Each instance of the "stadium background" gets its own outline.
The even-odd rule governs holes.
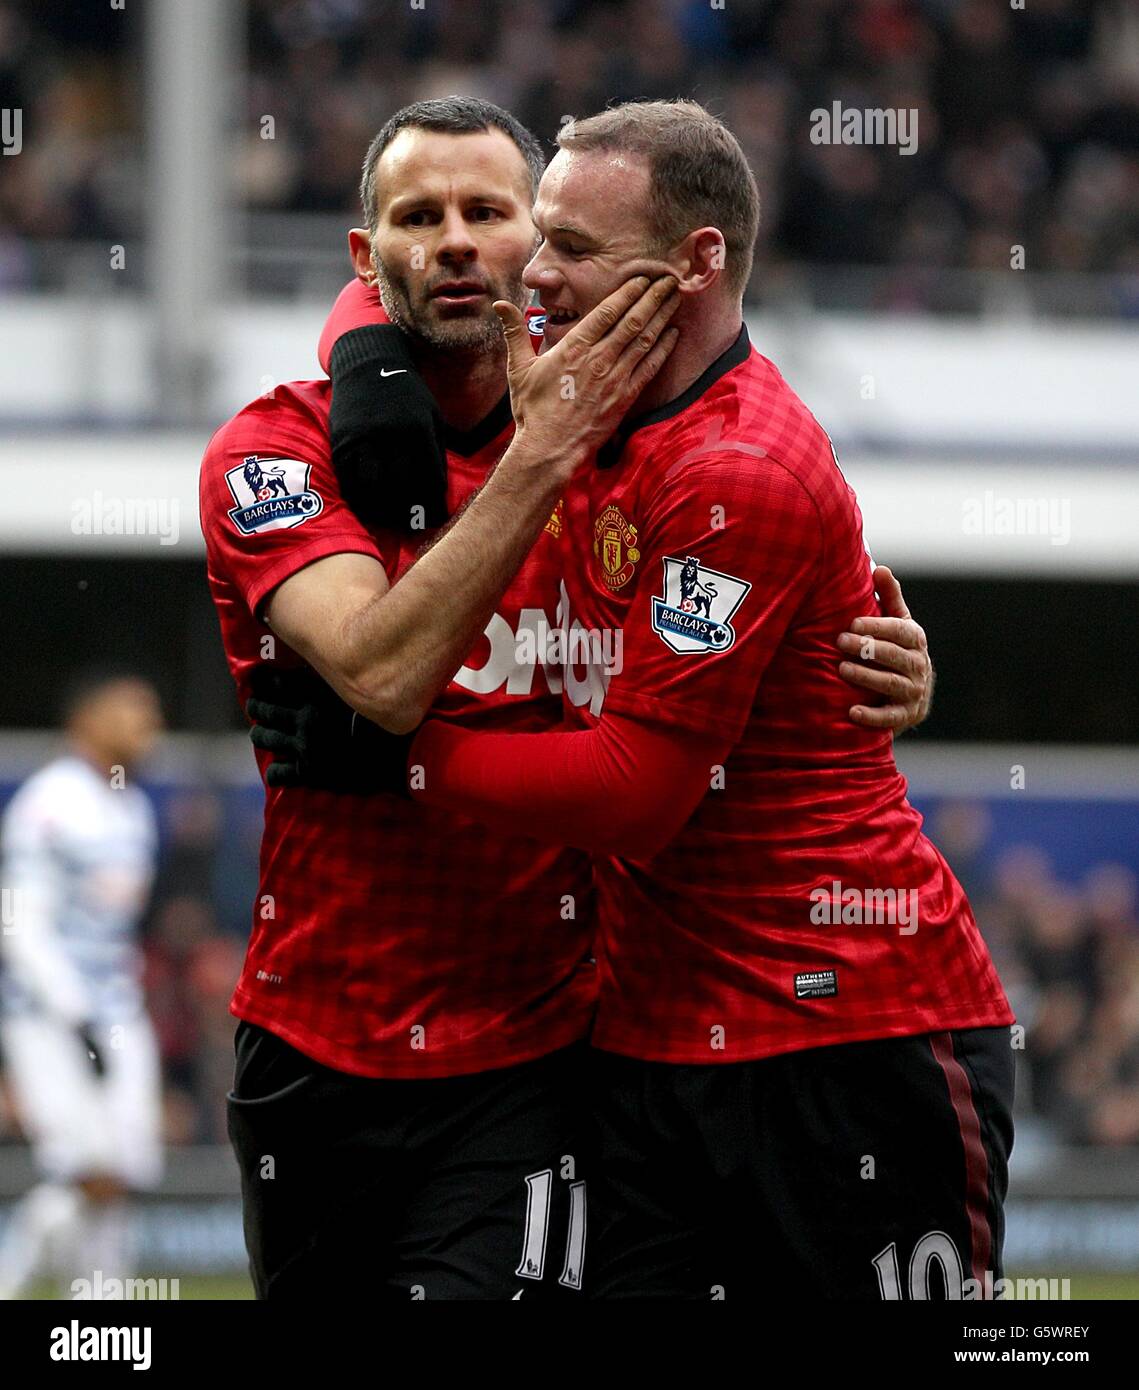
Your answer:
[[[936,839],[967,887],[1025,1031],[1007,1249],[1010,1272],[1070,1276],[1074,1295],[1139,1297],[1139,362],[1139,11],[1121,0],[847,0],[481,0],[0,0],[0,104],[7,122],[0,168],[0,634],[0,802],[53,748],[56,698],[70,672],[104,658],[131,663],[158,683],[172,731],[147,775],[164,827],[161,876],[145,929],[149,1000],[163,1046],[169,1178],[145,1214],[144,1262],[152,1273],[183,1276],[183,1296],[248,1296],[223,1107],[232,1058],[228,997],[239,966],[255,887],[260,798],[208,598],[196,509],[196,469],[207,434],[231,411],[281,381],[316,374],[315,341],[330,302],[348,276],[345,230],[357,221],[357,171],[369,138],[395,107],[419,97],[466,91],[506,104],[548,142],[563,119],[624,98],[693,95],[727,120],[748,152],[763,195],[763,222],[747,304],[753,341],[778,364],[828,429],[861,500],[870,549],[899,572],[939,667],[934,718],[899,745],[899,760]],[[812,113],[833,106],[917,111],[918,148],[812,143]],[[30,1180],[26,1152],[0,1090],[0,1208]]]

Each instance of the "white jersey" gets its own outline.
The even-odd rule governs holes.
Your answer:
[[[76,756],[65,756],[49,764],[27,780],[11,800],[0,823],[0,880],[5,898],[0,941],[0,1005],[8,1014],[44,1013],[68,1023],[93,1022],[112,1026],[142,1013],[141,956],[135,935],[153,883],[157,840],[155,817],[149,798],[136,786],[112,787],[110,778]]]

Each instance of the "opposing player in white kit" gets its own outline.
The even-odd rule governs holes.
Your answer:
[[[155,1037],[144,1007],[136,932],[155,875],[156,831],[153,807],[133,778],[134,767],[148,754],[163,723],[157,696],[150,684],[136,677],[101,675],[78,683],[64,712],[69,751],[30,777],[13,797],[0,823],[0,881],[6,900],[0,941],[0,1046],[19,1117],[32,1147],[40,1180],[16,1206],[0,1244],[0,1298],[19,1298],[33,1280],[54,1270],[69,1295],[73,1280],[122,1279],[131,1275],[128,1193],[155,1185],[160,1175],[160,1075]]]

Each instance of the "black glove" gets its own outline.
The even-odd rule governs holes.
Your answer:
[[[405,333],[394,325],[369,325],[346,332],[336,341],[329,359],[332,394],[329,424],[332,460],[344,500],[356,516],[368,526],[408,534],[442,525],[446,520],[447,463],[443,421],[435,399],[415,368]]]
[[[252,723],[249,736],[256,747],[274,755],[266,771],[266,783],[274,787],[307,787],[352,794],[390,793],[410,798],[407,773],[408,750],[415,733],[395,736],[357,714],[314,672],[307,668],[281,669],[263,665],[255,670],[245,712]]]
[[[95,1038],[91,1024],[87,1023],[81,1023],[76,1026],[75,1032],[87,1056],[95,1076],[101,1078],[106,1075],[106,1063],[100,1046]]]

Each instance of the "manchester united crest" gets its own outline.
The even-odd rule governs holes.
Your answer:
[[[620,510],[611,504],[605,507],[595,521],[593,550],[600,563],[602,581],[611,589],[616,590],[625,585],[633,575],[636,564],[640,558],[640,551],[637,547],[637,528],[628,522]]]

